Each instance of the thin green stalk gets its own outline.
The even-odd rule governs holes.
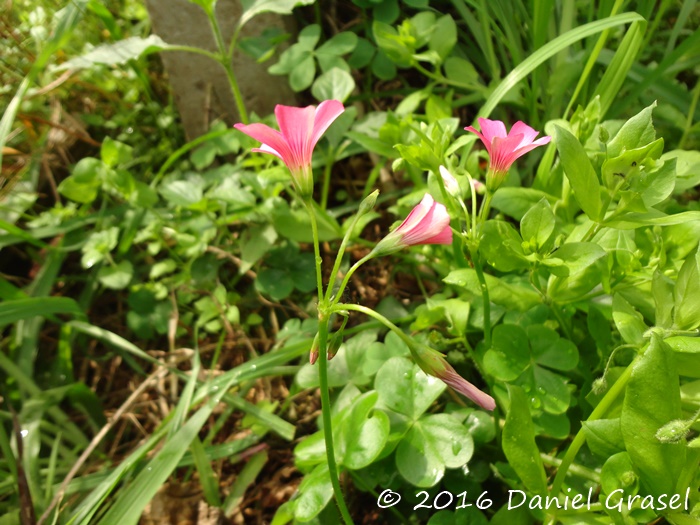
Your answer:
[[[696,108],[700,97],[700,83],[697,83],[693,91],[693,96],[688,113],[687,119],[684,128],[682,136],[679,142],[679,149],[683,149],[687,140],[688,136],[693,125],[693,121],[695,113]]]
[[[320,203],[321,209],[325,211],[327,208],[328,199],[330,188],[330,176],[334,161],[335,161],[335,152],[333,147],[329,147],[326,163],[324,168],[323,177],[321,197],[321,201]]]
[[[469,251],[477,276],[479,282],[483,300],[484,319],[483,323],[484,329],[484,341],[486,348],[490,348],[491,344],[491,332],[490,309],[490,299],[488,289],[479,255],[478,248],[474,248],[470,246]]]
[[[319,347],[318,351],[319,383],[321,399],[323,427],[327,461],[331,481],[337,505],[346,525],[353,525],[352,519],[347,508],[340,485],[337,466],[335,460],[331,415],[331,406],[328,381],[327,356],[328,323],[331,312],[323,292],[322,267],[322,259],[320,253],[320,247],[317,223],[314,209],[309,199],[305,203],[311,221],[315,258],[318,297],[319,327],[318,335]]]
[[[625,370],[608,391],[590,415],[587,421],[592,421],[602,418],[625,388],[631,376],[632,371],[636,358]],[[566,475],[578,452],[585,441],[585,434],[582,426],[576,435],[565,455],[554,479],[550,493],[554,496],[558,495],[564,482]],[[554,524],[556,520],[556,515],[554,514],[548,518],[548,524]]]
[[[327,363],[327,355],[328,321],[326,317],[322,316],[319,326],[319,356],[318,360],[320,389],[322,409],[322,417],[324,428],[324,435],[329,473],[335,496],[336,502],[346,525],[352,525],[353,521],[347,508],[340,485],[335,458],[333,439],[332,435],[331,406],[329,393]]]
[[[205,9],[210,25],[216,41],[219,54],[217,60],[222,66],[226,73],[235,101],[240,118],[243,124],[248,124],[249,120],[241,92],[233,70],[231,59],[227,51],[216,15],[213,9]]]
[[[409,347],[412,347],[414,343],[411,338],[396,325],[384,316],[370,308],[357,304],[339,303],[331,307],[331,312],[344,310],[357,311],[362,313],[379,321],[401,338]]]
[[[352,220],[338,250],[332,271],[330,276],[328,285],[325,296],[325,300],[326,304],[330,304],[331,296],[338,271],[339,271],[343,256],[345,252],[347,244],[352,233],[361,215],[356,214]],[[355,266],[359,266],[359,261],[352,267],[355,268],[352,272],[356,270]],[[342,289],[337,296],[338,298],[342,293]],[[341,288],[345,289],[343,285]]]
[[[342,281],[337,293],[335,294],[335,298],[334,305],[341,298],[345,288],[348,284],[349,280],[356,270],[363,264],[373,257],[372,252],[371,252],[364,257],[356,262],[349,270]],[[330,294],[330,288],[329,291]]]
[[[317,289],[319,305],[319,310],[321,310],[322,302],[325,303],[323,291],[322,270],[322,259],[320,253],[320,249],[318,228],[315,214],[311,202],[305,202],[305,203],[310,219],[312,230],[314,249],[316,272]]]

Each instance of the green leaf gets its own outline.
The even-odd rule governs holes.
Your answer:
[[[392,357],[378,371],[375,378],[374,387],[379,393],[379,399],[387,408],[411,418],[416,421],[439,396],[446,388],[444,383],[435,377],[427,375],[416,365],[404,357]]]
[[[337,67],[334,67],[321,75],[315,80],[311,89],[313,96],[319,101],[329,100],[333,99],[343,102],[349,97],[355,87],[355,83],[353,77],[346,71]]]
[[[241,254],[241,263],[239,267],[239,274],[244,274],[258,262],[262,256],[266,254],[272,247],[277,239],[277,233],[272,225],[266,224],[247,229],[240,244]]]
[[[369,466],[379,455],[385,447],[390,432],[390,423],[387,414],[378,410],[374,410],[378,395],[377,391],[370,391],[357,398],[338,431],[337,446],[337,455],[342,458],[341,463],[350,469],[357,470]]]
[[[475,84],[479,83],[479,75],[472,63],[465,59],[460,57],[450,56],[444,62],[445,75],[450,81],[458,83],[466,87],[471,87]]]
[[[70,176],[65,179],[59,184],[58,189],[59,193],[76,202],[83,203],[90,203],[96,198],[99,189],[105,176],[106,168],[104,164],[98,159],[88,157],[80,160],[75,166]]]
[[[429,49],[437,53],[440,58],[440,62],[444,62],[456,44],[457,42],[457,27],[452,17],[448,14],[437,19],[429,43]]]
[[[682,418],[679,382],[673,363],[673,355],[668,346],[657,335],[652,334],[651,342],[641,356],[635,360],[625,394],[621,417],[622,432],[626,448],[641,478],[642,485],[654,496],[674,493],[677,481],[685,464],[686,449],[683,443],[672,444],[659,442],[655,435],[658,429],[673,420]]]
[[[160,186],[159,191],[165,200],[174,206],[189,206],[197,203],[201,201],[203,197],[203,187],[204,183],[202,179],[194,176],[191,180],[179,180],[171,181]]]
[[[509,272],[515,270],[529,267],[530,263],[525,257],[522,246],[523,239],[511,224],[505,221],[493,220],[487,220],[483,226],[483,235],[479,246],[482,253],[491,266],[502,272]]]
[[[634,309],[624,297],[619,294],[615,294],[613,298],[613,319],[617,328],[625,342],[629,344],[641,345],[644,341],[643,335],[648,328],[644,322],[642,315]]]
[[[492,207],[517,220],[521,221],[525,214],[540,201],[544,199],[551,205],[557,202],[557,198],[538,189],[519,187],[501,187],[494,195],[492,203]]]
[[[541,248],[549,239],[554,231],[555,225],[555,218],[550,205],[546,199],[542,198],[539,202],[528,211],[522,218],[520,226],[521,234],[524,241],[533,244],[537,248]]]
[[[586,421],[582,423],[584,433],[586,437],[586,443],[592,452],[604,458],[605,458],[625,450],[625,446],[619,418],[615,419],[605,419]]]
[[[238,27],[241,27],[254,17],[261,13],[268,12],[278,13],[284,15],[291,14],[294,8],[300,5],[311,5],[315,0],[241,0],[243,11],[238,23]]]
[[[409,48],[402,40],[397,31],[391,26],[375,19],[372,24],[372,31],[376,42],[378,46],[394,63],[400,67],[407,67],[411,65],[412,61],[413,49]]]
[[[500,324],[493,329],[492,344],[490,349],[485,353],[483,365],[486,371],[497,379],[503,381],[513,381],[524,372],[530,363],[530,351],[527,333],[520,327],[516,325]]]
[[[319,464],[310,474],[305,476],[298,488],[298,497],[294,502],[294,515],[296,519],[302,522],[306,522],[311,520],[317,516],[326,506],[330,500],[333,494],[333,488],[331,482],[327,464]]]
[[[678,274],[674,291],[674,300],[675,304],[674,313],[674,324],[676,328],[683,330],[692,330],[700,327],[700,246],[695,253],[687,258],[683,264]]]
[[[527,336],[529,340],[533,355],[537,364],[557,370],[564,371],[572,370],[577,366],[579,358],[578,350],[575,344],[567,339],[561,338],[558,333],[543,325],[531,325],[527,327]]]
[[[297,92],[307,89],[313,82],[316,72],[315,62],[313,56],[309,54],[309,55],[298,63],[291,72],[289,79],[290,87],[296,92]]]
[[[102,142],[100,155],[103,163],[110,168],[115,167],[130,161],[132,158],[132,148],[126,144],[114,140],[107,136]]]
[[[145,38],[139,37],[129,37],[111,44],[100,45],[82,56],[74,58],[63,63],[55,69],[59,71],[71,69],[73,70],[90,68],[96,65],[105,65],[112,66],[126,63],[141,56],[164,50],[166,50],[171,47],[158,36],[152,34]]]
[[[342,32],[337,34],[316,49],[316,55],[332,55],[338,57],[352,52],[355,48],[359,39],[356,34],[351,32]]]
[[[555,125],[556,133],[556,146],[559,153],[564,170],[573,190],[577,202],[589,218],[594,221],[600,221],[605,211],[602,206],[601,189],[596,173],[583,147],[576,137],[564,128]]]
[[[652,292],[655,304],[655,326],[663,328],[670,328],[672,324],[672,316],[674,305],[674,283],[657,268],[654,273],[652,279]]]
[[[447,414],[437,414],[424,417],[415,422],[408,432],[400,442],[396,451],[396,465],[399,472],[405,479],[415,486],[420,487],[432,487],[441,480],[444,475],[445,468],[458,468],[467,463],[472,456],[474,447],[472,438],[466,427],[455,418]]]
[[[97,277],[101,284],[107,288],[116,290],[120,290],[126,288],[132,279],[134,271],[132,263],[128,260],[124,260],[115,265],[107,265],[100,268]]]
[[[638,477],[634,471],[634,467],[628,453],[623,451],[613,455],[607,459],[601,470],[600,478],[601,482],[601,488],[604,493],[609,495],[615,491],[622,489],[624,493],[632,495],[637,493],[638,489]]]
[[[507,385],[510,403],[503,430],[502,443],[503,450],[510,465],[516,472],[527,489],[538,495],[545,495],[547,491],[547,481],[539,450],[535,440],[534,428],[530,414],[527,397],[523,389],[513,385]]]
[[[287,271],[275,268],[266,268],[259,272],[255,281],[255,288],[260,292],[269,296],[276,301],[280,301],[288,297],[294,289],[294,281]]]
[[[493,276],[487,274],[485,277],[489,292],[490,300],[494,303],[521,311],[526,311],[542,302],[538,293],[534,291],[529,284],[514,282],[515,281],[508,282]],[[471,269],[458,269],[450,272],[443,280],[445,283],[457,286],[465,289],[477,296],[481,297],[481,287],[477,276],[475,270]]]
[[[34,297],[25,299],[5,300],[0,303],[0,326],[5,326],[23,319],[27,319],[39,316],[44,317],[55,314],[71,314],[80,317],[84,316],[84,313],[79,306],[73,299],[66,297]]]

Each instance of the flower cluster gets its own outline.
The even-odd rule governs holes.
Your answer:
[[[264,124],[256,123],[248,125],[236,124],[235,128],[261,142],[261,146],[252,150],[274,155],[281,159],[290,171],[294,188],[304,200],[310,199],[313,192],[313,177],[311,164],[314,147],[328,128],[344,110],[342,103],[336,100],[327,100],[316,106],[301,108],[276,105],[275,113],[280,130],[275,130]],[[515,160],[535,148],[549,143],[552,137],[546,136],[537,139],[539,132],[522,122],[516,122],[508,133],[503,122],[479,118],[480,131],[469,125],[465,129],[478,135],[484,144],[489,155],[489,168],[486,177],[486,191],[493,193],[502,183]],[[430,244],[452,245],[453,237],[449,213],[444,205],[435,201],[430,194],[426,194],[401,224],[377,244],[367,258],[391,254],[408,246]],[[410,346],[414,360],[425,372],[438,378],[486,410],[494,410],[495,400],[461,377],[440,353],[426,346],[416,343]],[[439,172],[448,194],[457,199],[461,199],[461,192],[457,180],[444,166],[440,166]],[[481,183],[472,181],[473,189],[479,191]]]

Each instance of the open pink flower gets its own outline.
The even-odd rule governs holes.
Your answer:
[[[481,128],[481,133],[470,125],[464,129],[478,135],[484,144],[490,156],[490,164],[486,179],[486,186],[489,191],[495,191],[503,181],[514,161],[526,153],[539,146],[545,145],[551,141],[551,136],[544,136],[535,140],[539,132],[520,121],[516,122],[507,134],[504,122],[482,118],[477,119]]]
[[[495,408],[496,404],[494,399],[489,395],[482,391],[459,375],[449,363],[445,359],[441,353],[427,346],[417,343],[409,346],[412,355],[415,361],[425,373],[436,377],[458,392],[470,399],[482,408],[491,411]]]
[[[246,125],[238,123],[234,127],[262,143],[260,147],[251,150],[271,154],[280,158],[288,167],[292,175],[295,187],[300,194],[305,197],[310,196],[313,191],[313,176],[311,168],[311,161],[314,147],[324,133],[333,122],[344,110],[342,103],[336,100],[328,100],[321,102],[318,107],[310,106],[302,108],[279,105],[275,106],[275,113],[280,131],[275,130],[266,125],[259,123]]]
[[[373,251],[376,256],[390,254],[407,246],[425,244],[452,244],[452,231],[450,225],[450,218],[445,206],[434,201],[430,194],[426,194],[421,201],[410,213],[400,226],[390,233],[376,245]]]

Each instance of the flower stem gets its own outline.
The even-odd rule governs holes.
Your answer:
[[[304,201],[309,214],[312,230],[315,258],[318,298],[318,307],[319,327],[318,331],[319,345],[318,351],[319,385],[321,398],[323,427],[327,461],[331,481],[337,505],[346,525],[353,525],[352,519],[347,508],[340,485],[337,466],[335,460],[331,415],[331,406],[328,381],[327,349],[328,335],[328,324],[331,311],[328,307],[328,302],[324,296],[323,289],[322,268],[317,221],[312,202],[308,199]]]
[[[410,337],[391,321],[381,314],[370,308],[357,304],[339,303],[331,307],[331,311],[348,310],[361,312],[379,321],[396,334],[411,348],[414,343]]]
[[[348,284],[349,280],[357,269],[363,264],[373,257],[371,252],[359,260],[350,268],[345,276],[342,281],[337,293],[335,295],[335,300],[332,302],[335,304],[341,298],[345,288]],[[329,292],[330,295],[330,289]]]
[[[206,13],[218,48],[218,61],[225,70],[228,81],[231,88],[240,118],[243,124],[248,124],[249,120],[241,92],[233,70],[232,61],[232,57],[228,52],[226,48],[218,21],[215,12],[213,8],[205,8]]]
[[[488,288],[483,271],[483,269],[478,250],[470,246],[469,251],[480,286],[483,302],[483,312],[484,318],[483,322],[484,334],[484,343],[487,349],[491,347],[491,331],[490,308],[490,298]]]
[[[327,460],[329,470],[329,474],[338,507],[346,525],[352,525],[353,521],[347,508],[339,482],[338,471],[335,461],[331,416],[331,407],[328,382],[327,359],[328,319],[322,314],[319,320],[319,355],[318,362],[323,426]]]

